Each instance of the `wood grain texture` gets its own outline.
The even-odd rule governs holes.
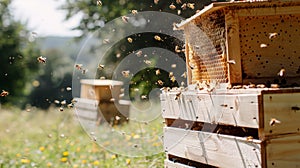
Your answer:
[[[260,133],[267,137],[270,136],[274,136],[282,134],[300,133],[300,92],[281,93],[263,92],[262,95],[263,100],[262,105],[263,103],[263,109],[262,113],[264,118],[260,119],[264,121],[264,126],[261,130],[264,132]],[[275,119],[278,121],[272,124],[270,120]]]
[[[204,122],[209,123],[229,125],[237,126],[254,128],[258,128],[258,116],[259,112],[258,103],[258,96],[255,94],[226,94],[220,95],[210,94],[200,94],[196,92],[182,92],[179,98],[176,99],[176,95],[180,92],[170,92],[162,94],[162,115],[164,118],[179,119],[194,121]]]
[[[185,165],[180,163],[176,163],[166,159],[164,162],[164,167],[167,168],[194,168],[196,167]]]
[[[232,136],[213,134],[215,133],[209,133],[198,131],[192,131],[188,130],[169,127],[164,127],[164,145],[165,151],[169,154],[206,164],[207,164],[219,167],[230,167],[234,168],[249,167],[261,167],[261,155],[260,151],[261,145],[259,140],[247,141],[246,138],[240,138]]]

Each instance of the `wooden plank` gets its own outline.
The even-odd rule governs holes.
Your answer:
[[[296,14],[300,14],[300,7],[298,3],[298,6],[288,6],[282,7],[278,6],[274,7],[256,8],[238,9],[240,10],[233,11],[239,16],[259,16],[276,15],[281,15]]]
[[[286,92],[281,91],[273,92],[262,92],[263,117],[261,122],[264,122],[264,126],[261,130],[260,134],[266,136],[266,137],[270,136],[274,136],[282,134],[300,133],[300,123],[299,125],[300,117],[300,91],[294,92],[286,90]],[[273,122],[270,121],[273,120]]]
[[[98,112],[98,110],[93,111],[84,109],[77,108],[75,109],[76,115],[77,115],[79,119],[84,119],[88,120],[95,121],[97,120]]]
[[[239,23],[239,19],[235,11],[231,10],[225,14],[225,21],[226,37],[227,41],[226,45],[227,55],[227,60],[229,61],[231,60],[235,61],[235,64],[228,64],[229,74],[229,83],[234,84],[241,84],[242,82],[242,75],[241,56],[240,50]]]
[[[185,165],[180,163],[176,163],[166,159],[164,162],[164,167],[167,168],[194,168],[196,167]]]
[[[183,129],[168,127],[164,127],[164,148],[167,153],[173,155],[195,161],[202,163],[219,167],[230,167],[234,168],[247,167],[261,167],[261,155],[260,151],[261,145],[261,141],[258,140],[248,141],[244,138],[237,137],[217,134],[198,131],[185,130]]]
[[[200,94],[196,92],[182,92],[179,98],[178,97],[176,101],[176,96],[179,92],[171,92],[163,93],[162,96],[164,98],[162,102],[162,114],[163,118],[179,119],[202,122],[208,123],[212,123],[237,126],[255,128],[259,127],[258,119],[259,119],[258,95],[254,94],[227,94],[229,95],[222,94],[218,95]]]
[[[74,98],[74,99],[76,102],[74,106],[76,108],[90,110],[94,111],[98,109],[98,107],[99,101],[95,100],[88,99],[84,98]]]
[[[266,149],[267,153],[266,157],[267,163],[267,168],[278,167],[299,168],[300,166],[300,136],[299,134],[297,135],[293,135],[277,137],[278,138],[268,140],[267,143]]]

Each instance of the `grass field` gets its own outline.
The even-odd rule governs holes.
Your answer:
[[[125,124],[121,126],[110,127],[104,128],[109,130],[127,132],[124,139],[114,139],[114,136],[104,135],[111,133],[100,132],[95,134],[99,137],[106,137],[106,139],[100,138],[100,142],[92,137],[83,129],[74,115],[73,110],[65,109],[62,113],[55,106],[46,111],[42,111],[31,107],[30,110],[21,110],[14,108],[1,108],[0,110],[0,168],[29,167],[96,167],[102,168],[119,167],[152,167],[163,167],[164,154],[162,151],[162,145],[161,140],[157,139],[155,135],[161,135],[162,131],[162,120],[158,119],[145,126],[141,124]],[[119,155],[124,151],[126,155],[126,149],[131,156]],[[129,153],[138,149],[143,152]],[[142,137],[148,137],[146,142]],[[139,157],[130,157],[134,155]]]

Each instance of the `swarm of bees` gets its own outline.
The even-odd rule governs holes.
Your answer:
[[[3,89],[0,95],[1,97],[5,97],[9,95],[9,92],[4,90]]]
[[[37,61],[40,63],[46,63],[46,57],[41,56],[37,58]]]

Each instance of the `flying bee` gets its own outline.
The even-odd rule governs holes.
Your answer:
[[[253,141],[253,137],[252,136],[248,136],[247,138],[246,136],[246,140],[249,142],[252,142]]]
[[[235,60],[228,60],[227,63],[230,64],[236,64]]]
[[[174,75],[174,73],[173,72],[169,72],[169,77],[175,76]]]
[[[108,39],[103,39],[103,43],[106,44],[110,43],[110,40]]]
[[[281,77],[284,76],[285,72],[285,69],[283,68],[276,74]]]
[[[171,67],[172,68],[176,68],[178,66],[176,64],[172,64]]]
[[[187,77],[187,73],[185,71],[181,76],[181,77],[186,78]]]
[[[123,16],[121,17],[124,23],[128,23],[128,21],[129,17],[125,16]]]
[[[76,64],[75,67],[77,70],[81,70],[83,65],[81,64]]]
[[[192,3],[187,3],[187,7],[191,9],[192,9],[196,8],[193,6],[196,4]]]
[[[169,5],[169,7],[171,10],[175,10],[176,8],[176,6],[172,3],[173,4]]]
[[[46,63],[46,57],[41,56],[37,58],[38,62],[41,63]]]
[[[176,45],[175,47],[175,51],[176,53],[180,53],[181,51],[179,47],[179,46]]]
[[[127,78],[128,76],[129,78],[130,72],[129,70],[125,70],[127,71],[123,71],[121,72],[123,76]]]
[[[161,37],[157,35],[156,36],[155,34],[154,39],[158,41],[162,41]]]
[[[115,116],[115,119],[118,121],[122,118],[118,116]]]
[[[61,112],[65,111],[64,110],[63,107],[60,107],[59,110]]]
[[[134,42],[133,41],[133,39],[129,37],[128,36],[127,41],[130,43]]]
[[[60,104],[60,101],[56,100],[54,100],[55,105],[56,104]]]
[[[269,33],[269,39],[273,39],[277,38],[278,34],[279,33]]]
[[[180,98],[181,92],[178,92],[175,96],[175,100],[178,100]]]
[[[160,75],[160,70],[158,69],[155,71],[156,75]]]
[[[143,53],[140,49],[136,54],[138,57],[142,56]]]
[[[181,14],[181,10],[177,10],[177,15],[180,15]]]
[[[82,72],[82,74],[86,74],[88,71],[88,69],[83,69]]]
[[[101,75],[100,80],[105,80],[106,79],[103,75],[102,77]]]
[[[261,49],[262,48],[265,48],[269,45],[265,44],[260,44]]]
[[[157,83],[161,86],[165,83],[161,80],[158,80]]]
[[[66,100],[64,100],[60,102],[62,104],[60,105],[65,105],[66,104]]]
[[[174,83],[176,80],[177,79],[173,76],[169,78],[171,79],[170,80]]]
[[[154,0],[154,4],[158,4],[159,2],[159,0]]]
[[[272,118],[269,123],[270,126],[274,126],[276,124],[280,124],[282,122],[274,118]]]
[[[185,2],[181,7],[182,10],[186,10],[187,6],[187,4]]]
[[[178,4],[181,4],[183,2],[180,0],[176,0],[177,5]]]
[[[67,87],[66,89],[67,91],[71,91],[73,89],[71,87]]]
[[[3,89],[0,95],[1,97],[5,97],[9,95],[9,92],[4,90]]]
[[[144,63],[148,65],[151,65],[152,61],[148,60],[144,60]]]
[[[97,6],[102,6],[102,1],[101,0],[97,0]]]
[[[97,68],[100,70],[104,69],[104,65],[100,64],[99,63]]]
[[[134,15],[138,14],[138,11],[136,10],[131,10],[131,13]]]
[[[71,108],[73,108],[73,104],[71,103],[66,106],[70,109]]]
[[[141,95],[141,99],[143,100],[147,99],[147,95]]]

